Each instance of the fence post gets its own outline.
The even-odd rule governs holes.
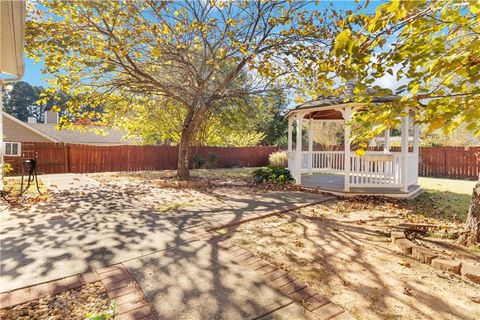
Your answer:
[[[70,160],[69,153],[69,145],[67,143],[63,143],[64,155],[64,171],[65,173],[69,173],[69,167],[70,169],[69,160]]]
[[[448,155],[447,156],[448,150],[447,148],[443,148],[444,152],[444,176],[447,177],[448,175],[448,170],[447,161]]]

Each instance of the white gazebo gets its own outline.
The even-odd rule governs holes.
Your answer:
[[[381,195],[399,198],[407,198],[417,196],[421,191],[418,182],[419,138],[419,125],[413,122],[412,113],[407,109],[401,119],[401,146],[400,151],[392,151],[390,144],[390,130],[385,130],[383,138],[383,150],[367,151],[362,157],[356,154],[351,145],[351,130],[348,123],[351,119],[352,113],[356,108],[362,108],[364,104],[345,101],[343,97],[325,97],[301,105],[289,111],[286,115],[288,122],[288,167],[298,185],[342,196],[367,195]],[[313,134],[313,125],[318,122],[337,122],[344,123],[344,148],[340,151],[314,151]],[[374,97],[371,103],[387,103],[399,99],[395,96]],[[302,146],[302,133],[305,128],[308,133],[308,146]],[[293,129],[295,123],[296,129],[296,143],[293,142]],[[413,137],[408,136],[413,132]]]

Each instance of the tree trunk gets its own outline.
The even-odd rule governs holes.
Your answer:
[[[202,118],[202,113],[195,113],[191,108],[187,114],[183,122],[181,133],[180,141],[178,147],[177,179],[182,180],[190,180],[190,147],[199,127],[199,123],[201,122]]]
[[[190,144],[188,140],[187,134],[182,131],[180,142],[178,146],[178,153],[177,176],[178,180],[188,180],[190,177],[190,171],[189,167],[190,157]]]
[[[471,205],[468,212],[464,233],[463,233],[455,243],[468,246],[475,244],[480,243],[480,176],[479,180],[474,188],[473,192]]]

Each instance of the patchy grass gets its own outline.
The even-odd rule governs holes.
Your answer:
[[[476,183],[475,181],[432,178],[420,177],[419,182],[424,191],[412,204],[415,208],[416,213],[429,217],[448,220],[456,220],[465,221],[468,210],[471,200],[473,189]]]

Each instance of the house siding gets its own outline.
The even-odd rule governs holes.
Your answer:
[[[3,115],[3,123],[4,141],[11,142],[50,142],[52,141],[27,128],[7,117]]]

